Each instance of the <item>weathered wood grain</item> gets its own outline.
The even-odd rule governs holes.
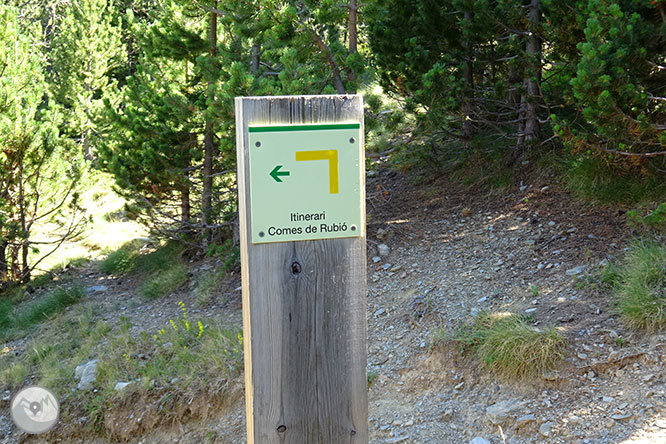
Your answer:
[[[262,244],[252,244],[250,233],[250,193],[248,155],[248,125],[354,122],[363,122],[362,97],[354,95],[342,96],[256,97],[236,98],[238,171],[245,355],[245,373],[248,444],[367,444],[366,329],[366,262],[365,237]],[[294,270],[294,263],[298,263],[301,270]]]

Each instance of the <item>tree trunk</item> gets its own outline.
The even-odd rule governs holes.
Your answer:
[[[336,62],[333,54],[330,48],[322,39],[313,28],[312,33],[312,37],[313,39],[327,59],[331,68],[332,73],[335,86],[338,94],[345,94],[347,93],[342,79],[339,67]]]
[[[261,48],[259,44],[260,43],[254,43],[252,47],[252,56],[251,67],[250,67],[252,75],[256,75],[259,69],[260,62]]]
[[[19,211],[21,231],[21,268],[19,280],[21,282],[28,282],[30,278],[29,259],[29,237],[27,233],[25,196],[23,166],[23,158],[19,162],[19,174],[18,178],[19,182]]]
[[[529,22],[529,31],[526,46],[526,52],[528,59],[528,66],[531,68],[527,73],[524,83],[526,96],[524,107],[524,121],[523,140],[526,143],[539,138],[538,102],[539,100],[539,85],[541,78],[541,43],[538,36],[538,28],[540,19],[539,0],[530,0],[528,16]]]
[[[466,59],[464,70],[464,76],[469,88],[469,96],[463,98],[464,102],[462,106],[462,134],[464,149],[471,149],[471,141],[474,135],[474,129],[471,119],[473,111],[471,100],[473,95],[474,85],[473,56],[472,43],[471,42],[465,41],[463,44],[465,51]],[[473,12],[469,11],[464,11],[464,19],[469,22],[473,19]]]
[[[203,186],[202,199],[202,223],[204,231],[204,244],[207,245],[210,234],[210,227],[212,216],[212,210],[213,160],[215,148],[214,137],[214,121],[208,112],[205,123],[204,144]],[[217,13],[211,11],[209,23],[209,40],[210,48],[209,52],[212,58],[217,55]],[[208,82],[208,94],[213,94],[214,83],[212,80]],[[214,2],[213,8],[217,8],[217,2]]]
[[[0,244],[0,283],[7,278],[8,267],[6,258],[8,242],[7,240],[3,240]]]
[[[91,130],[87,129],[82,133],[82,142],[84,150],[84,155],[85,159],[91,162],[95,159],[94,158],[90,141],[90,131]]]
[[[184,224],[190,222],[191,216],[190,192],[190,191],[187,185],[181,190],[181,219]]]
[[[82,143],[84,150],[84,158],[90,162],[94,160],[90,138],[91,138],[91,131],[92,123],[90,119],[90,115],[92,107],[92,96],[93,94],[91,85],[87,80],[84,84],[84,88],[86,92],[85,119],[85,124],[86,126],[83,130],[81,135],[82,139]],[[87,67],[88,74],[92,72],[91,60],[88,60]]]
[[[357,53],[358,35],[357,25],[358,17],[358,7],[357,0],[350,0],[349,9],[349,55]],[[349,71],[349,80],[353,82],[356,80],[356,72],[352,67]],[[356,93],[355,87],[350,93]]]

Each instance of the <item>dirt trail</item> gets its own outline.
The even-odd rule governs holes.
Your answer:
[[[396,173],[383,172],[368,181],[368,280],[368,370],[375,378],[369,391],[371,443],[596,443],[666,443],[666,336],[643,337],[625,328],[614,315],[608,294],[594,286],[580,284],[605,261],[622,258],[628,233],[624,214],[616,208],[599,208],[575,202],[555,184],[535,183],[524,190],[498,197],[461,190],[445,182],[415,186]],[[536,325],[555,325],[570,342],[567,358],[560,369],[534,381],[509,383],[494,379],[455,349],[435,350],[430,347],[433,330],[442,327],[451,332],[461,322],[482,311],[508,311],[530,315]],[[174,426],[131,441],[136,444],[181,443],[244,443],[244,409],[241,401],[232,408],[214,415],[213,419]],[[104,311],[111,322],[118,313],[141,318],[148,329],[162,325],[164,320],[177,313],[176,300],[190,301],[188,291],[157,304],[136,304],[132,281],[106,282],[93,269],[85,276],[87,284],[108,286]],[[229,317],[240,325],[240,307],[234,302],[201,310],[200,315]],[[238,301],[236,278],[227,283],[225,300]],[[378,244],[389,246],[388,256],[379,257]],[[84,440],[78,442],[106,444],[107,440]]]

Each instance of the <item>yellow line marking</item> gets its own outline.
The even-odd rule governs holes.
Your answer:
[[[329,164],[329,182],[330,194],[338,194],[339,192],[338,154],[338,150],[318,150],[316,151],[297,151],[295,154],[296,161],[305,161],[328,160]]]

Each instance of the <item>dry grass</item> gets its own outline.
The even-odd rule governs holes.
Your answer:
[[[483,313],[478,316],[470,323],[460,328],[451,339],[465,350],[473,351],[477,357],[485,367],[500,376],[509,379],[517,379],[540,375],[554,368],[563,357],[566,349],[566,342],[554,328],[539,329],[531,325],[527,319],[511,313]],[[442,337],[440,333],[437,340],[441,341]]]

